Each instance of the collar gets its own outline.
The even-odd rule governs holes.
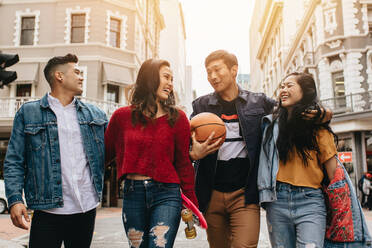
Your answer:
[[[48,94],[48,100],[49,104],[55,107],[68,108],[75,107],[76,100],[75,96],[73,99],[70,103],[65,106],[63,106],[59,99],[54,97],[49,93]]]
[[[248,92],[243,90],[239,85],[240,84],[237,84],[238,88],[238,95],[236,99],[240,99],[244,101],[245,103],[247,100],[248,94],[249,94]],[[210,99],[209,97],[208,105],[219,105],[218,98],[219,100],[219,96],[218,93],[214,92],[211,95]]]
[[[59,100],[49,95],[51,94],[47,93],[41,98],[40,102],[40,106],[43,108],[50,108],[49,99],[55,99],[59,102]],[[82,102],[78,99],[75,96],[74,99],[70,104],[75,104],[77,108],[77,109],[81,109],[83,106]],[[50,100],[52,101],[54,100]]]

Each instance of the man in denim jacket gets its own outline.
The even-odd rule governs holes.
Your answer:
[[[107,119],[105,113],[93,105],[83,103],[74,96],[82,94],[83,84],[83,79],[77,66],[78,58],[74,55],[69,54],[50,59],[44,70],[45,77],[51,88],[51,93],[46,94],[42,99],[25,103],[15,115],[13,128],[4,164],[4,174],[6,193],[8,199],[12,223],[19,228],[28,229],[28,225],[22,218],[30,222],[22,196],[23,191],[29,208],[35,210],[32,219],[30,237],[30,247],[61,247],[62,241],[66,247],[89,247],[91,242],[94,228],[96,209],[101,199],[103,183],[104,165],[104,131],[107,124]]]

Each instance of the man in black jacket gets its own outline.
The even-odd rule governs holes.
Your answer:
[[[211,112],[220,116],[225,123],[227,131],[225,142],[219,147],[219,140],[208,146],[211,137],[202,144],[197,142],[193,135],[193,145],[190,154],[191,158],[196,161],[196,193],[198,198],[200,209],[205,215],[208,225],[207,234],[210,247],[215,248],[240,247],[256,247],[258,242],[260,222],[260,209],[258,205],[257,175],[258,159],[262,135],[260,125],[262,117],[272,112],[275,101],[260,93],[254,93],[241,89],[236,82],[236,78],[238,70],[238,64],[236,56],[223,50],[219,50],[212,53],[206,58],[205,63],[209,82],[214,89],[213,93],[200,97],[193,102],[193,111],[192,116],[202,112]]]

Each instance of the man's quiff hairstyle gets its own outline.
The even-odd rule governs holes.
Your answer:
[[[223,61],[227,66],[230,70],[234,65],[238,65],[238,61],[236,56],[234,54],[230,53],[225,50],[218,50],[211,53],[206,57],[205,62],[205,67],[206,67],[213,61],[222,59]]]
[[[51,87],[54,82],[54,74],[56,70],[59,65],[64,65],[68,63],[77,63],[78,61],[77,55],[71,54],[70,53],[64,56],[57,56],[50,59],[44,69],[44,74],[47,81]]]

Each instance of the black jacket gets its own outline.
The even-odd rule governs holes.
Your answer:
[[[262,137],[261,122],[262,117],[271,113],[276,102],[262,93],[253,93],[239,88],[239,93],[238,98],[236,101],[236,106],[240,124],[242,130],[243,136],[248,152],[250,164],[249,172],[247,176],[245,191],[245,203],[247,204],[258,203],[257,176],[258,166],[258,161]],[[202,159],[195,162],[196,178],[196,194],[199,203],[199,207],[202,212],[206,211],[211,197],[211,193],[213,189],[217,162],[217,152],[215,152]],[[218,96],[216,92],[200,97],[192,102],[193,112],[190,118],[202,112],[210,112],[221,116],[222,108],[218,100]]]

